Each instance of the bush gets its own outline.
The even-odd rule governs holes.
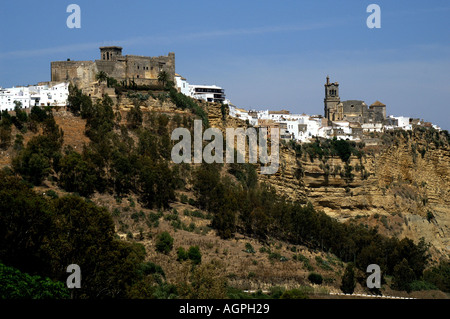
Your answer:
[[[193,261],[194,264],[197,265],[201,263],[202,256],[200,250],[198,246],[191,246],[188,251],[187,254],[188,254],[188,258]]]
[[[246,243],[245,248],[245,252],[250,253],[255,253],[255,251],[253,247],[250,243]]]
[[[156,274],[157,274],[164,278],[166,277],[164,272],[161,266],[157,265],[152,262],[148,262],[146,263],[142,263],[140,269],[143,275]]]
[[[180,199],[181,203],[186,204],[188,203],[188,197],[184,194],[183,193],[180,197]]]
[[[432,290],[437,290],[438,288],[433,284],[426,281],[416,281],[418,280],[414,281],[410,284],[410,289],[413,291]]]
[[[411,284],[415,279],[415,274],[413,270],[409,265],[407,260],[404,258],[403,260],[394,267],[393,282],[393,287],[394,289],[407,291],[409,293],[411,290]]]
[[[286,290],[284,287],[276,286],[270,288],[270,294],[273,299],[280,299],[283,294]]]
[[[167,254],[172,250],[173,246],[173,239],[168,232],[167,233],[166,231],[159,234],[156,241],[156,250],[161,253]]]
[[[344,274],[342,278],[342,283],[340,287],[343,293],[348,294],[353,294],[356,285],[354,268],[353,264],[349,263],[345,269]]]
[[[447,259],[447,261],[441,261],[439,265],[430,269],[427,269],[424,273],[424,280],[434,285],[443,291],[449,293],[450,291],[450,263]]]
[[[56,192],[52,190],[48,190],[46,193],[46,195],[53,199],[57,199],[59,197],[57,193]]]
[[[187,252],[183,247],[179,247],[177,251],[177,261],[184,261],[188,259],[189,257]]]
[[[51,279],[38,276],[31,276],[27,273],[23,273],[17,269],[12,267],[8,267],[1,263],[0,264],[0,299],[69,299],[69,291],[61,281],[52,281]]]
[[[316,256],[315,259],[319,267],[320,267],[325,270],[332,270],[332,269],[327,262],[320,257],[321,256]]]
[[[310,273],[308,277],[308,279],[311,283],[321,285],[323,281],[323,277],[319,274],[315,273]]]
[[[299,289],[291,289],[293,290],[288,290],[283,293],[280,298],[281,299],[308,299],[308,296],[305,291],[303,291]]]

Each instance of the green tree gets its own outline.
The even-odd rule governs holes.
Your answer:
[[[186,264],[182,271],[181,275],[177,283],[177,288],[180,298],[199,299],[224,299],[227,295],[227,280],[224,269],[223,263],[217,260],[213,260],[208,263],[201,264],[196,267],[191,267],[190,265]]]
[[[26,112],[27,111],[22,110],[23,106],[21,102],[17,101],[14,101],[15,107],[14,106],[15,115],[18,121],[22,124],[26,123],[28,120],[28,116]]]
[[[409,265],[407,260],[404,258],[401,262],[394,267],[393,280],[393,287],[398,290],[403,290],[409,292],[407,293],[411,292],[411,283],[416,279],[415,274],[413,270]]]
[[[323,281],[323,279],[321,275],[316,273],[311,273],[308,275],[308,279],[311,283],[321,285]]]
[[[200,250],[198,246],[191,246],[188,250],[187,255],[188,253],[188,258],[196,265],[200,264],[202,259],[202,256]]]
[[[94,191],[96,183],[97,177],[95,173],[95,167],[93,167],[92,163],[85,161],[80,154],[74,151],[71,151],[62,158],[60,162],[60,168],[59,183],[61,187],[70,192],[76,192],[83,196],[90,196]]]
[[[142,112],[138,103],[137,102],[129,112],[128,111],[127,118],[127,122],[130,128],[136,129],[142,125],[143,117],[143,116]]]
[[[36,195],[30,187],[25,184],[22,180],[15,176],[9,176],[4,171],[0,171],[0,260],[7,265],[14,267],[31,274],[37,274],[48,275],[49,266],[47,257],[43,248],[49,231],[52,227],[53,213],[44,197]]]
[[[103,82],[107,81],[108,77],[107,73],[104,71],[99,71],[95,76],[96,80],[100,82],[100,83]]]
[[[75,297],[80,298],[117,298],[126,296],[127,287],[133,284],[138,278],[138,270],[145,257],[145,248],[139,244],[132,244],[115,239],[114,223],[110,213],[104,208],[87,201],[80,197],[71,195],[52,200],[52,209],[55,213],[53,225],[49,234],[47,243],[44,247],[47,257],[51,264],[50,269],[56,278],[67,279],[66,266],[72,264],[78,264],[82,270],[82,288],[74,291]]]
[[[17,269],[12,267],[8,267],[1,263],[0,264],[0,299],[4,300],[7,299],[69,299],[69,292],[63,282],[52,281],[48,278],[43,278],[39,276],[32,276]]]
[[[145,206],[151,208],[155,206],[159,208],[169,208],[169,203],[175,199],[175,189],[174,176],[172,171],[166,162],[162,161],[155,162],[148,157],[144,157],[139,160],[139,174],[138,181],[140,192],[140,196]]]
[[[15,171],[22,175],[24,178],[35,185],[40,185],[45,178],[51,173],[52,169],[58,170],[59,166],[59,160],[61,156],[60,151],[63,141],[63,132],[56,123],[53,117],[48,117],[43,123],[43,135],[35,136],[30,140],[25,148],[19,152],[15,158],[13,158],[12,165]]]
[[[424,272],[423,276],[426,281],[433,284],[441,290],[448,293],[450,292],[450,260],[442,260],[439,265],[426,270]]]
[[[76,115],[80,114],[84,118],[89,118],[92,114],[92,101],[90,97],[82,93],[82,90],[71,84],[69,84],[69,93],[67,102],[67,106],[70,111]]]
[[[160,71],[157,78],[158,82],[165,88],[170,79],[169,78],[169,74],[165,71]]]
[[[183,247],[179,247],[177,250],[177,261],[184,261],[188,259],[189,259],[188,253],[187,252]]]
[[[8,148],[11,144],[12,134],[11,126],[9,125],[4,125],[3,119],[1,124],[0,122],[0,148],[4,150]]]
[[[111,98],[106,94],[105,95],[102,100],[97,101],[92,107],[90,114],[87,114],[86,130],[86,134],[92,141],[97,142],[104,138],[106,134],[112,131],[114,127],[114,119],[113,102]]]
[[[44,179],[49,175],[51,171],[51,167],[49,159],[41,153],[36,153],[32,152],[28,147],[20,152],[18,156],[13,159],[12,164],[15,171],[22,175],[22,177],[35,185],[41,185]]]
[[[157,237],[155,246],[157,251],[161,253],[167,254],[172,250],[173,246],[173,239],[167,231],[160,233]]]
[[[19,151],[20,151],[24,148],[23,141],[24,140],[23,135],[19,134],[16,134],[16,137],[14,143],[14,147],[13,145],[14,150]]]
[[[348,294],[353,294],[356,284],[355,276],[354,267],[352,263],[349,263],[346,267],[342,278],[342,282],[340,288],[343,293]]]

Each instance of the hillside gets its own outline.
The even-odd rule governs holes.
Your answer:
[[[84,118],[66,109],[51,110],[56,124],[64,133],[61,148],[66,154],[60,160],[59,172],[54,171],[32,188],[38,193],[60,198],[73,192],[86,191],[75,185],[62,184],[63,163],[68,163],[70,152],[82,153],[83,161],[94,160],[103,153],[111,153],[111,163],[105,164],[104,181],[111,180],[111,186],[87,190],[85,197],[97,205],[108,209],[113,220],[116,234],[122,241],[142,244],[146,249],[145,261],[161,266],[169,284],[177,285],[179,292],[191,270],[187,263],[177,261],[177,249],[198,246],[202,256],[202,271],[206,278],[217,276],[237,290],[270,290],[277,286],[289,289],[301,287],[304,293],[313,298],[333,292],[340,292],[341,279],[347,263],[335,254],[307,241],[294,243],[288,235],[272,228],[267,238],[262,238],[257,224],[249,233],[238,217],[232,233],[219,233],[223,226],[226,232],[228,225],[208,203],[201,204],[202,191],[198,190],[196,178],[199,164],[178,168],[182,186],[175,186],[172,198],[162,199],[161,205],[143,199],[140,188],[145,186],[145,180],[131,178],[135,174],[147,173],[139,159],[129,164],[121,162],[120,155],[133,150],[150,158],[153,164],[159,163],[151,152],[156,152],[163,157],[168,148],[164,139],[158,140],[157,145],[141,131],[141,126],[153,134],[166,135],[179,125],[191,128],[193,118],[200,115],[198,109],[180,108],[164,95],[145,98],[121,97],[113,108],[111,144],[107,144],[109,134],[99,134],[102,124],[96,124],[92,117]],[[450,151],[448,140],[438,134],[438,143],[429,142],[435,135],[419,130],[410,133],[398,133],[376,137],[385,142],[379,146],[356,146],[346,165],[336,153],[321,154],[329,145],[323,141],[316,150],[307,145],[297,146],[287,142],[281,145],[280,170],[275,176],[257,174],[258,181],[273,186],[277,196],[304,204],[311,202],[315,210],[320,211],[344,224],[360,224],[378,228],[380,234],[401,239],[407,237],[418,243],[422,236],[431,246],[432,261],[429,266],[436,265],[440,259],[448,258],[450,213],[449,208],[449,186]],[[209,125],[223,130],[227,127],[247,127],[246,123],[226,115],[219,104],[199,103],[199,107],[206,112]],[[44,127],[38,125],[38,130],[23,130],[23,148],[17,147],[12,143],[2,151],[0,161],[2,167],[11,166],[13,157],[17,157],[32,138],[44,133]],[[226,165],[220,169],[219,183],[250,184],[251,170],[235,168]],[[387,285],[382,288],[383,294],[431,298],[447,296],[439,290],[407,292],[394,291]],[[156,251],[157,238],[165,230],[173,237],[173,248],[167,255]],[[364,272],[357,270],[358,283],[355,292],[368,292],[364,286]],[[323,284],[312,284],[308,277],[311,272],[321,274]],[[15,136],[21,132],[13,125],[11,135]],[[155,184],[162,188],[166,181],[162,179]],[[393,276],[387,276],[386,280],[390,285]],[[347,172],[345,166],[353,167]],[[172,163],[170,169],[177,167]]]

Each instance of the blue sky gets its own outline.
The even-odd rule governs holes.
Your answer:
[[[237,106],[248,109],[286,109],[297,113],[322,114],[325,76],[329,74],[332,82],[339,81],[341,100],[361,99],[369,105],[378,99],[387,105],[387,113],[422,118],[450,130],[450,4],[448,0],[422,1],[383,1],[377,0],[327,1],[260,1],[241,0],[213,1],[108,1],[98,0],[82,1],[76,0],[56,1],[2,1],[0,16],[1,39],[0,46],[0,86],[26,85],[50,80],[50,62],[60,60],[93,60],[99,58],[99,45],[123,45],[123,53],[154,56],[176,52],[176,70],[194,84],[215,84],[224,87],[228,98]],[[70,29],[66,26],[67,6],[73,2],[81,7],[81,29]],[[381,29],[370,29],[366,26],[367,6],[376,2],[381,8]]]

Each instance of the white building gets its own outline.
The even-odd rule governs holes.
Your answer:
[[[390,115],[389,118],[397,120],[397,127],[402,129],[405,130],[412,130],[412,126],[410,123],[410,118],[408,117],[401,116],[397,117]]]
[[[1,111],[5,110],[10,111],[14,110],[15,104],[14,102],[17,101],[21,103],[23,108],[29,108],[36,105],[41,106],[66,106],[68,95],[68,83],[63,82],[52,86],[45,85],[22,87],[17,87],[0,89],[0,109]]]
[[[178,74],[175,74],[175,82],[176,86],[180,92],[187,96],[191,97],[195,99],[200,99],[209,102],[217,102],[221,103],[222,102],[226,104],[230,104],[230,100],[226,100],[224,89],[218,86],[214,85],[193,85],[189,84],[185,78]]]
[[[67,82],[63,82],[49,87],[48,85],[36,86],[30,86],[29,88],[31,97],[32,105],[45,106],[66,106],[69,93],[68,89],[69,83]]]
[[[20,102],[23,108],[28,108],[33,105],[31,105],[30,93],[28,87],[15,87],[11,88],[0,89],[0,112],[5,110],[10,111],[14,110],[15,106],[15,101]]]
[[[362,125],[361,123],[361,127],[363,131],[364,132],[382,132],[384,127],[382,123],[363,123]]]
[[[176,85],[180,92],[181,93],[187,96],[190,96],[189,84],[185,78],[178,74],[175,74],[175,79]]]
[[[218,86],[214,85],[189,85],[190,96],[196,99],[200,99],[204,100],[208,102],[225,102],[225,96],[224,89]]]

